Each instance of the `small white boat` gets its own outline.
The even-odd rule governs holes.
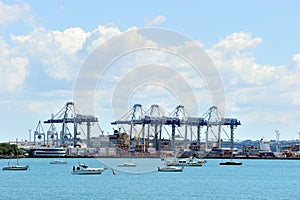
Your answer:
[[[19,170],[28,170],[29,166],[28,165],[24,166],[19,165],[18,162],[10,162],[9,161],[8,166],[3,167],[2,170],[14,170],[12,171]]]
[[[206,163],[206,160],[202,160],[191,158],[189,159],[180,159],[174,162],[166,162],[166,165],[169,166],[190,166],[199,167],[203,166],[204,163]]]
[[[67,164],[67,161],[63,160],[53,160],[55,161],[50,161],[50,164]]]
[[[79,164],[77,167],[73,166],[73,170],[72,170],[71,174],[76,175],[93,175],[100,174],[106,170],[108,168],[90,168],[85,164]]]
[[[118,164],[118,167],[136,167],[136,164],[128,162],[124,162],[126,163]]]
[[[183,166],[167,166],[165,167],[158,167],[158,171],[161,172],[182,172],[184,168]]]

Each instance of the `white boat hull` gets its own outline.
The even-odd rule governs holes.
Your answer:
[[[3,167],[2,170],[10,170],[14,171],[21,170],[28,170],[29,166],[5,166],[7,167]]]
[[[70,172],[74,175],[91,175],[100,174],[106,170],[106,168],[91,168],[89,169],[77,170]]]
[[[184,168],[185,167],[180,166],[182,167],[168,166],[166,167],[158,167],[158,171],[161,172],[182,172]]]
[[[122,163],[124,164],[119,164],[116,166],[121,167],[136,167],[136,164],[132,163]]]
[[[73,170],[72,170],[71,174],[76,175],[93,175],[100,174],[106,170],[108,168],[90,168],[86,165],[84,164],[80,164],[79,162],[79,165],[77,167],[73,166]]]
[[[190,167],[199,167],[203,166],[204,162],[205,163],[207,162],[204,160],[190,160],[183,159],[173,162],[166,163],[167,166],[182,166],[187,167],[185,166]]]
[[[53,160],[55,161],[51,161],[50,164],[67,164],[67,161],[59,160]]]
[[[183,163],[185,164],[175,163],[177,164],[172,164],[167,166],[177,166],[192,167],[201,167],[204,165],[201,163]]]

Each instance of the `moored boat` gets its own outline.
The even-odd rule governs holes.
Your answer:
[[[22,166],[17,163],[19,162],[10,162],[9,161],[8,166],[3,167],[2,170],[14,170],[12,171],[21,170],[28,170],[29,166],[28,165]]]
[[[184,168],[183,166],[167,166],[165,167],[158,167],[158,171],[161,172],[182,172]]]
[[[136,167],[136,164],[128,162],[124,162],[126,163],[119,164],[116,166],[121,167]]]
[[[229,161],[219,163],[219,165],[230,165],[234,166],[238,165],[242,165],[242,163],[241,162],[237,162],[232,160],[234,156],[233,152],[234,150],[233,146],[234,146],[233,132],[233,128],[231,131],[230,144],[230,151],[229,151],[231,158]]]
[[[63,160],[59,160],[61,159],[58,160],[50,161],[50,164],[67,164],[67,161]]]
[[[19,158],[18,150],[17,148],[16,155],[16,162],[8,162],[8,166],[3,167],[2,170],[10,170],[14,171],[21,170],[28,170],[29,166],[27,165],[24,166],[20,165],[19,164],[19,160],[18,162]],[[18,141],[16,138],[16,145],[18,145]]]
[[[227,162],[222,162],[218,164],[220,165],[242,165],[242,163],[241,162],[231,161],[225,161]]]
[[[90,168],[85,164],[79,164],[77,167],[73,166],[73,170],[72,170],[71,174],[76,175],[93,175],[100,174],[106,170],[108,168]]]
[[[177,160],[174,162],[166,162],[166,165],[169,166],[192,166],[199,167],[203,166],[204,163],[206,163],[206,160],[202,160],[191,158],[187,159],[181,159]]]

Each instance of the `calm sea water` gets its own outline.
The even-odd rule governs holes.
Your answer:
[[[71,175],[72,166],[77,164],[79,161],[87,164],[91,167],[100,167],[104,164],[112,166],[127,160],[118,160],[100,159],[101,163],[96,159],[66,159],[68,164],[57,165],[49,164],[53,159],[21,159],[20,164],[30,164],[30,170],[26,171],[0,171],[0,199],[72,199],[88,200],[95,199],[219,199],[300,199],[300,160],[238,160],[243,162],[243,166],[219,166],[219,162],[226,160],[207,159],[207,164],[202,167],[186,167],[182,173],[169,173],[157,172],[155,165],[161,165],[160,159],[131,159],[130,162],[141,163],[148,163],[147,166],[151,166],[153,171],[149,168],[142,170],[137,168],[138,173],[130,173],[117,170],[117,175],[113,175],[111,170],[106,170],[102,175],[93,175],[85,176]],[[0,167],[7,165],[8,160],[0,160]]]

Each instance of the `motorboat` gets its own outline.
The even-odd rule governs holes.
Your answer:
[[[76,175],[93,175],[100,174],[106,170],[108,168],[89,168],[86,164],[82,164],[78,163],[80,164],[76,167],[74,165],[71,173],[71,174]]]
[[[231,160],[229,161],[219,163],[219,165],[242,165],[242,163],[240,162],[236,162]]]
[[[204,163],[206,163],[206,160],[202,160],[191,158],[189,159],[180,159],[175,162],[166,162],[166,165],[169,166],[192,166],[199,167],[203,166]]]
[[[167,166],[165,167],[158,167],[158,171],[161,172],[182,172],[184,168],[183,166]]]
[[[177,165],[182,166],[200,166],[200,168],[203,164],[205,162],[202,160],[196,160],[192,159],[188,160],[184,159],[180,159],[180,161],[179,159]]]
[[[18,164],[20,163],[16,162],[10,162],[9,161],[8,166],[3,167],[2,170],[14,170],[12,171],[21,170],[28,170],[29,166],[28,165],[22,166]]]
[[[116,166],[121,167],[136,167],[136,164],[128,162],[124,162],[126,163],[119,164]]]
[[[67,164],[67,161],[66,160],[62,160],[58,159],[59,160],[50,161],[50,164]]]

